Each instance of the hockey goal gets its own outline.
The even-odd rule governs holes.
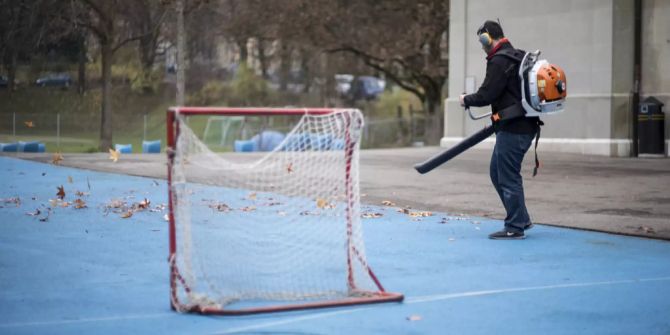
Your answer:
[[[403,300],[403,294],[386,292],[367,263],[360,214],[359,175],[359,146],[363,123],[362,113],[355,109],[295,108],[209,108],[182,107],[170,109],[167,114],[169,213],[169,255],[171,308],[181,312],[233,315],[399,301]],[[293,118],[295,124],[272,151],[252,154],[213,152],[202,140],[196,130],[198,117]]]

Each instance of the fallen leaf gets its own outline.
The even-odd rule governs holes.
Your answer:
[[[251,193],[247,196],[247,199],[252,200],[256,200],[257,196],[257,193],[253,192]]]
[[[32,122],[34,121],[25,121],[24,123],[26,127],[31,128],[35,127],[34,123]]]
[[[316,201],[316,203],[317,207],[322,209],[326,207],[328,204],[327,200],[321,198],[317,198]]]
[[[433,213],[431,212],[423,211],[425,212],[419,211],[415,212],[411,212],[409,213],[410,217],[428,217],[433,215]]]
[[[41,214],[41,211],[39,209],[35,209],[35,212],[26,212],[26,215],[33,216],[37,216]]]
[[[141,209],[147,209],[149,207],[150,203],[150,201],[148,199],[144,198],[144,200],[138,203],[138,208]]]
[[[249,206],[245,207],[239,209],[242,211],[247,212],[255,211],[256,209],[256,207],[254,206]]]
[[[21,202],[19,197],[14,197],[10,198],[2,199],[2,202],[6,204],[15,204],[17,208],[18,207],[20,206]]]
[[[62,160],[63,162],[63,157],[61,153],[59,152],[57,152],[52,155],[52,164],[58,165]],[[43,173],[43,177],[45,174],[47,173]]]
[[[76,191],[75,194],[76,196],[81,197],[90,195],[90,193],[86,193],[81,191]]]
[[[76,199],[74,202],[74,207],[75,209],[79,209],[86,208],[87,206],[85,202],[81,199]]]
[[[650,227],[644,226],[639,226],[638,228],[638,232],[639,231],[650,234],[654,234],[656,233],[654,229]]]
[[[406,208],[401,208],[396,211],[404,214],[410,214],[410,210]]]
[[[64,188],[61,184],[61,186],[56,189],[58,189],[57,196],[59,199],[63,200],[66,194],[65,193]]]
[[[69,207],[70,203],[65,201],[62,201],[59,203],[60,207],[67,208],[65,207]]]
[[[110,148],[109,151],[110,157],[108,158],[114,161],[112,162],[117,162],[119,159],[121,154],[119,151],[115,150],[114,150]]]
[[[379,218],[383,216],[383,214],[381,213],[364,213],[360,216],[362,216],[362,218],[367,218],[365,219],[374,218]]]
[[[291,163],[290,162],[287,166],[287,173],[289,173],[289,174],[293,172],[293,164]]]
[[[133,214],[133,212],[129,210],[127,211],[123,213],[122,212],[121,218],[130,218]]]
[[[386,200],[384,200],[383,202],[382,200],[382,205],[387,206],[396,206],[396,204],[390,201]]]
[[[49,199],[50,206],[52,207],[56,207],[60,201],[60,199]]]
[[[228,212],[232,210],[232,208],[226,204],[224,203],[216,203],[214,204],[210,204],[209,207],[213,209],[215,209],[220,212]]]
[[[73,183],[73,178],[70,176],[68,176],[68,183]]]
[[[407,317],[407,320],[410,321],[417,321],[422,320],[422,317],[419,315],[411,315]]]

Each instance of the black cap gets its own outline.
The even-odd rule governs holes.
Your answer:
[[[484,23],[477,31],[477,35],[479,35],[483,33],[483,32],[487,32],[493,39],[499,39],[505,36],[504,35],[502,28],[498,22],[490,20],[488,20],[484,22]]]

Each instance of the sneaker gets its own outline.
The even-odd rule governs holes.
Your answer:
[[[529,225],[524,226],[524,231],[532,229],[535,226],[532,222],[528,224]]]
[[[518,233],[516,232],[512,232],[505,230],[501,230],[501,231],[490,234],[489,237],[491,239],[510,240],[525,239],[525,236],[523,232]]]

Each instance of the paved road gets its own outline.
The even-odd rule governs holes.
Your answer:
[[[544,152],[539,153],[544,166],[537,177],[532,178],[533,156],[529,152],[523,167],[527,204],[532,217],[536,223],[665,239],[670,240],[670,159],[631,159]],[[364,203],[377,204],[384,200],[392,201],[399,206],[410,206],[417,209],[443,211],[456,214],[461,213],[500,219],[504,218],[504,210],[489,180],[488,173],[490,149],[477,149],[467,152],[445,165],[426,175],[420,175],[412,169],[412,165],[442,150],[438,147],[365,150],[361,153],[361,186]],[[123,155],[119,162],[111,164],[107,154],[66,154],[62,165],[87,169],[159,178],[166,178],[165,155]],[[51,156],[47,154],[8,154],[27,159],[50,162]]]

